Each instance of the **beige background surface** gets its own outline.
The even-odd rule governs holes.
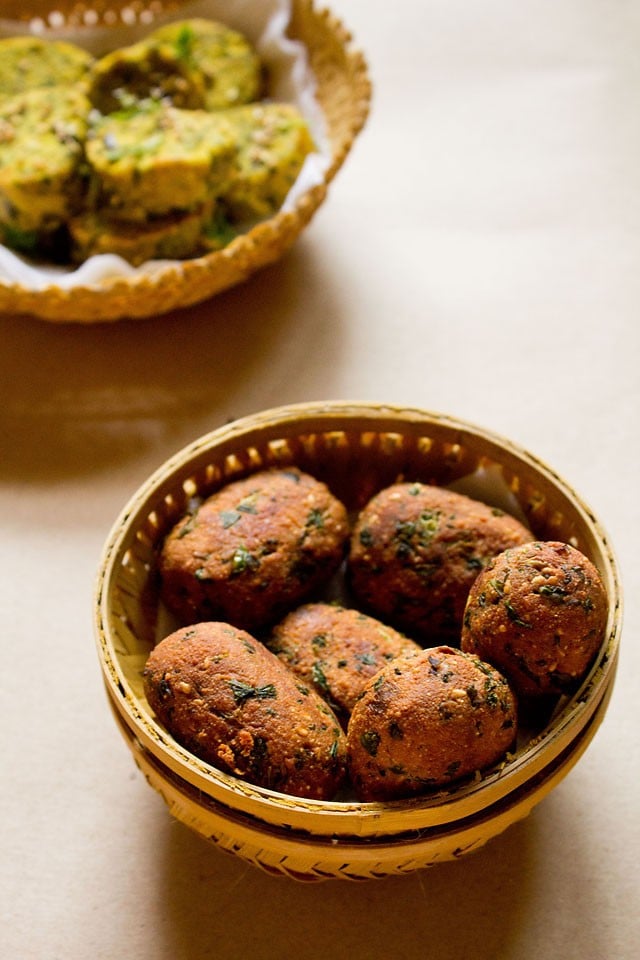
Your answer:
[[[640,279],[640,7],[629,0],[465,0],[336,0],[334,6],[367,53],[376,90],[370,122],[310,228],[285,261],[211,302],[171,316],[103,327],[55,326],[19,317],[0,317],[0,609],[2,613],[0,844],[0,955],[18,960],[145,960],[399,957],[478,960],[633,960],[640,935],[639,719],[640,561],[639,557]],[[513,438],[558,470],[592,506],[610,533],[621,564],[627,603],[620,670],[607,718],[581,762],[531,816],[466,860],[383,882],[308,885],[272,878],[214,849],[171,819],[136,769],[111,719],[101,685],[92,632],[92,589],[101,547],[116,513],[146,476],[179,447],[229,419],[287,402],[333,398],[406,404],[454,414]]]

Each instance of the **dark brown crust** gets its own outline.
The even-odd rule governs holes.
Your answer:
[[[574,688],[587,670],[604,639],[608,608],[606,592],[595,567],[582,553],[568,544],[554,541],[537,541],[504,552],[494,559],[478,577],[469,594],[462,633],[462,648],[492,662],[503,671],[519,694],[527,697],[567,692]]]
[[[161,641],[150,654],[143,675],[146,698],[161,724],[191,753],[218,768],[255,784],[295,796],[317,799],[330,799],[341,784],[345,773],[346,745],[338,720],[325,702],[314,691],[297,680],[275,656],[249,634],[224,623],[202,623],[180,629]]]
[[[447,643],[459,646],[464,608],[469,589],[478,573],[493,556],[505,549],[533,538],[529,530],[513,517],[473,499],[438,487],[417,483],[400,483],[387,488],[376,495],[360,513],[352,534],[349,558],[349,577],[355,596],[368,611],[399,628],[424,644]]]
[[[304,605],[292,612],[277,625],[266,642],[268,647],[304,682],[310,685],[331,704],[341,718],[346,719],[369,678],[397,656],[417,654],[421,648],[414,642],[378,620],[356,610],[333,604],[319,602]]]
[[[256,631],[274,622],[328,581],[343,560],[348,534],[347,511],[323,483],[293,467],[288,469],[264,471],[227,485],[203,503],[196,513],[181,520],[165,540],[159,564],[164,602],[185,624],[205,620],[222,620],[251,631]]]
[[[404,798],[442,786],[495,764],[513,744],[516,733],[516,706],[514,697],[505,679],[494,668],[472,656],[447,646],[423,650],[413,658],[400,658],[388,665],[369,681],[363,694],[354,707],[347,731],[348,761],[351,777],[359,798],[366,801]]]

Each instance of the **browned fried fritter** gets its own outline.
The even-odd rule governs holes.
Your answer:
[[[515,699],[505,679],[491,666],[470,655],[446,646],[425,649],[412,658],[397,658],[368,681],[363,694],[354,706],[347,730],[348,767],[357,795],[364,801],[406,798],[449,783],[491,766],[502,757],[515,740],[517,719]]]
[[[553,541],[537,541],[505,551],[491,561],[472,586],[467,603],[462,634],[462,648],[492,662],[505,674],[516,691],[526,697],[566,692],[575,687],[588,668],[603,641],[608,613],[607,595],[597,570],[588,558],[569,544]]]
[[[417,654],[420,650],[419,645],[376,619],[356,610],[329,603],[318,602],[304,605],[291,612],[275,628],[265,643],[301,680],[310,685],[333,706],[340,717],[347,718],[368,679],[380,670],[388,662],[401,655]]]
[[[360,513],[352,533],[349,560],[350,582],[357,600],[371,613],[392,624],[424,644],[447,643],[459,646],[464,608],[469,589],[478,573],[492,557],[508,547],[533,539],[532,533],[517,520],[502,511],[460,494],[423,483],[398,483],[386,488],[373,497]]]
[[[262,644],[247,633],[224,623],[208,622],[182,628],[162,640],[151,653],[144,670],[144,687],[147,699],[162,725],[191,753],[218,768],[255,784],[295,796],[317,799],[331,799],[345,776],[346,743],[339,722],[327,704],[311,688],[304,685]]]
[[[159,560],[163,598],[169,608],[185,623],[207,620],[223,620],[248,630],[257,630],[274,622],[329,580],[342,561],[348,536],[348,521],[345,506],[331,494],[326,485],[295,467],[263,471],[230,483],[208,498],[195,513],[182,519],[165,540]]]

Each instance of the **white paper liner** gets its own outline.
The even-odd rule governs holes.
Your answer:
[[[501,469],[497,464],[478,466],[475,471],[447,485],[449,489],[485,503],[490,506],[498,508],[512,515],[525,526],[529,527],[529,522],[517,498],[507,484]]]
[[[286,0],[195,0],[169,16],[147,23],[128,26],[71,28],[56,30],[56,36],[80,45],[98,57],[111,49],[137,42],[163,21],[196,17],[217,20],[240,31],[251,41],[268,69],[270,99],[293,103],[298,106],[308,122],[319,152],[307,156],[299,175],[283,203],[282,210],[292,209],[300,196],[313,187],[322,183],[330,161],[330,150],[322,112],[315,98],[315,80],[308,64],[304,45],[288,38],[285,33],[290,17],[290,2]],[[118,255],[102,254],[91,257],[78,267],[68,267],[37,263],[0,245],[0,282],[15,284],[32,291],[41,291],[52,285],[66,289],[99,284],[116,279],[152,274],[180,261],[152,260],[135,268]],[[26,33],[24,27],[0,18],[0,37],[15,36]]]

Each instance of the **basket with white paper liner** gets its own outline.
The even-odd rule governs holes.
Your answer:
[[[336,402],[282,407],[239,420],[202,437],[165,463],[135,494],[112,529],[101,561],[96,600],[96,625],[99,655],[110,706],[138,765],[177,819],[222,848],[268,871],[307,880],[333,877],[363,879],[410,872],[475,850],[528,813],[567,774],[589,744],[605,714],[615,674],[621,618],[621,597],[616,562],[601,524],[565,481],[531,454],[485,430],[447,416],[412,409]],[[596,565],[609,598],[609,610],[605,641],[589,673],[574,694],[561,696],[540,729],[527,733],[501,763],[471,780],[406,800],[375,802],[305,800],[257,787],[204,763],[178,744],[156,720],[143,693],[142,670],[153,644],[171,629],[154,592],[158,548],[168,531],[186,512],[194,497],[207,496],[228,482],[265,468],[294,465],[324,481],[352,512],[360,508],[377,491],[401,478],[447,486],[522,517],[538,539],[560,540],[574,545]]]
[[[318,150],[309,155],[280,211],[241,232],[220,250],[184,260],[151,260],[138,267],[107,253],[93,256],[77,267],[63,268],[31,261],[0,245],[0,312],[31,315],[50,321],[91,323],[159,314],[203,301],[243,281],[259,269],[278,260],[290,248],[325,199],[329,185],[344,162],[368,116],[371,92],[367,65],[346,27],[326,8],[317,8],[311,0],[270,0],[261,4],[239,0],[195,0],[180,2],[114,0],[91,3],[60,2],[54,5],[28,1],[24,3],[6,2],[0,13],[0,38],[32,32],[45,38],[69,40],[97,55],[134,42],[162,22],[194,16],[218,20],[243,33],[254,44],[266,67],[268,79],[267,95],[274,99],[297,104],[308,122]]]

